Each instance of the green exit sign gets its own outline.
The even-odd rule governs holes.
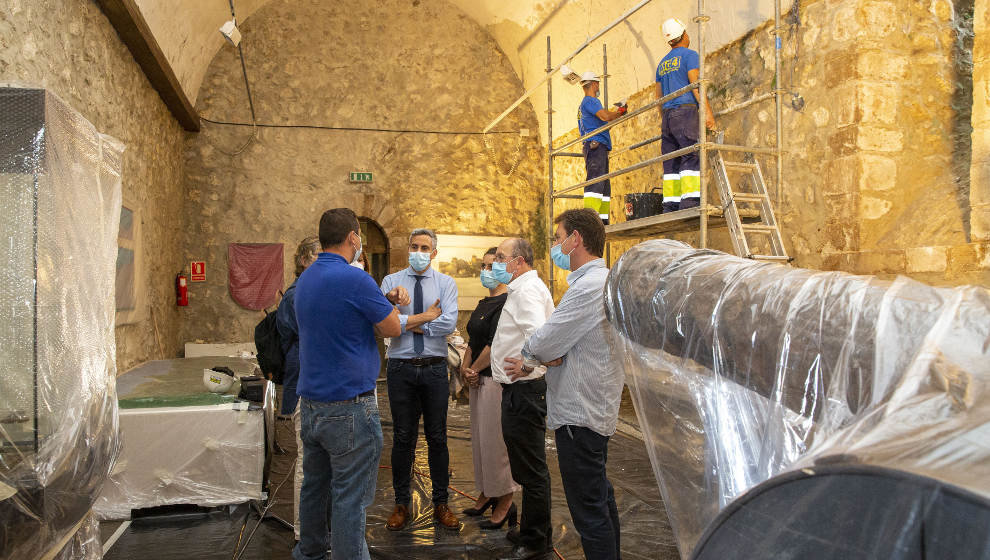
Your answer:
[[[373,174],[370,172],[350,172],[349,177],[350,182],[355,183],[371,183],[373,180]]]

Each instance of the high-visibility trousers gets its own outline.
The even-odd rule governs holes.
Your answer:
[[[584,188],[584,206],[595,210],[605,225],[609,225],[611,185],[609,178]],[[607,174],[609,170],[608,150],[605,145],[597,142],[584,142],[582,151],[585,159],[586,175],[586,181]]]
[[[664,199],[663,204],[665,212],[697,206],[700,198],[700,164],[698,152],[694,151],[681,156],[664,161],[663,190]],[[694,104],[686,104],[663,110],[661,129],[661,152],[664,154],[697,144],[699,136],[698,106]]]

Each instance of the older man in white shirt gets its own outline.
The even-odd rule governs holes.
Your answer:
[[[503,368],[506,358],[520,355],[524,343],[546,320],[554,311],[553,299],[534,267],[533,249],[525,239],[504,240],[498,247],[493,265],[493,272],[497,280],[508,285],[508,294],[491,347],[491,365],[493,381],[502,384],[502,433],[506,444],[512,477],[522,488],[522,512],[518,533],[509,532],[509,537],[516,545],[508,559],[545,558],[552,552],[552,534],[550,520],[550,480],[545,451],[546,419],[546,395],[545,368],[539,366],[529,374],[511,379]]]
[[[555,245],[550,250],[555,265],[570,272],[567,278],[569,287],[552,316],[524,344],[520,358],[508,358],[502,369],[511,377],[530,375],[543,365],[551,366],[546,375],[548,386],[549,427],[555,432],[560,473],[565,495],[575,528],[581,537],[585,558],[599,560],[616,560],[621,559],[619,518],[613,488],[606,471],[608,441],[615,431],[625,375],[612,353],[611,331],[605,317],[603,293],[608,272],[603,256],[605,242],[605,229],[596,212],[586,208],[566,211],[556,217]]]

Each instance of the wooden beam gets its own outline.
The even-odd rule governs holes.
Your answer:
[[[117,32],[152,85],[157,91],[168,108],[186,131],[200,131],[199,115],[185,94],[168,61],[134,0],[95,0]]]

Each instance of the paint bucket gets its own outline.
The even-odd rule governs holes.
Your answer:
[[[662,209],[663,197],[662,193],[653,192],[660,187],[654,187],[650,192],[642,193],[631,193],[624,196],[625,215],[627,221],[658,215],[662,213]]]

